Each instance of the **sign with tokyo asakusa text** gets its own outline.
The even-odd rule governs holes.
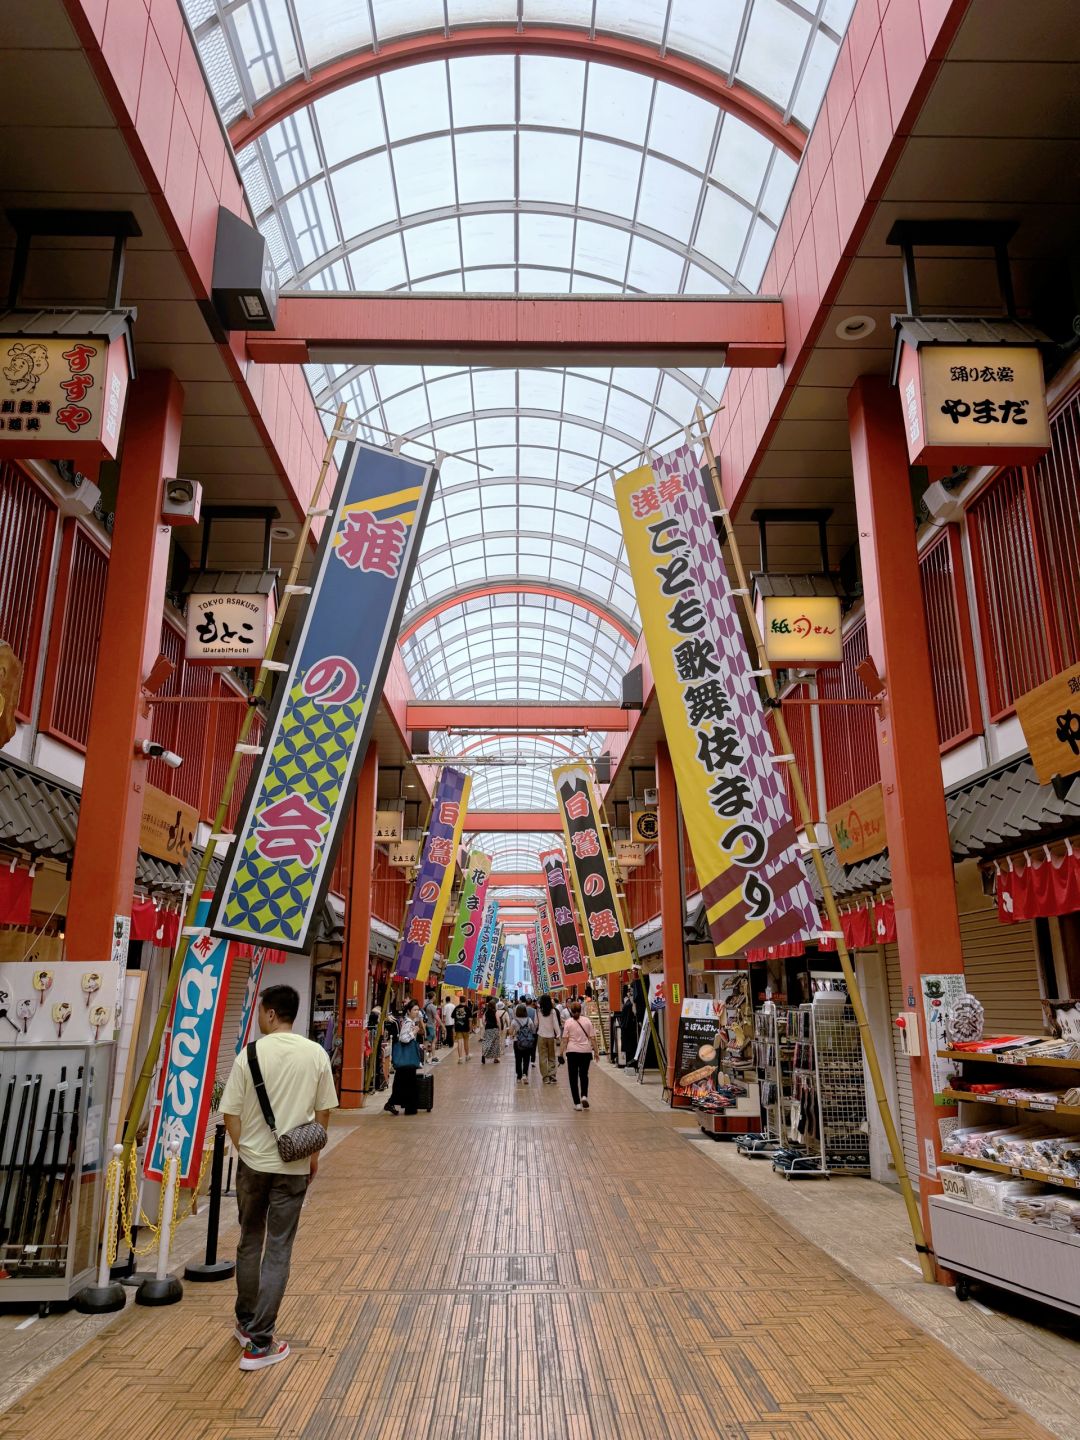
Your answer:
[[[451,893],[471,782],[462,772],[446,766],[441,772],[435,790],[427,834],[405,921],[395,974],[405,980],[424,980],[428,977]]]
[[[202,896],[194,920],[199,933],[189,939],[172,1008],[157,1099],[147,1143],[144,1173],[148,1179],[162,1180],[167,1147],[173,1141],[178,1142],[179,1183],[194,1186],[199,1174],[221,1030],[227,999],[231,962],[229,942],[211,935],[205,927],[210,908],[210,895]]]
[[[621,477],[614,489],[682,809],[717,956],[737,954],[751,944],[777,943],[817,931],[818,919],[765,723],[763,709],[744,644],[739,616],[710,519],[713,504],[689,447],[683,446],[654,464]]]
[[[541,851],[539,858],[545,876],[564,984],[569,985],[584,984],[587,974],[575,912],[565,855],[561,849]]]
[[[567,847],[570,876],[582,920],[582,934],[595,974],[604,974],[629,968],[632,958],[616,886],[615,868],[612,862],[605,832],[602,828],[590,770],[579,763],[555,768],[553,776]]]
[[[373,726],[433,486],[433,468],[356,441],[346,451],[314,567],[311,595],[290,655],[288,672],[280,677],[273,710],[214,901],[210,929],[217,935],[302,953],[310,948],[312,930],[328,886],[342,825]]]
[[[925,344],[918,348],[903,344],[898,379],[910,464],[1031,464],[1048,451],[1050,439],[1042,358],[1037,348],[1002,345],[976,346]]]
[[[478,942],[483,919],[485,900],[492,862],[491,857],[479,851],[469,853],[454,931],[451,939],[442,984],[465,988],[470,982],[473,959]]]
[[[63,457],[79,461],[116,458],[129,381],[127,341],[122,334],[110,340],[109,336],[52,337],[27,334],[22,336],[0,335],[0,454],[31,458]]]
[[[189,595],[186,622],[185,658],[193,662],[242,666],[255,665],[263,658],[275,611],[274,598],[270,593],[242,594],[231,592]]]

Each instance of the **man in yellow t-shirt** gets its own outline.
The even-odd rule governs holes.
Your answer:
[[[274,1328],[286,1286],[293,1243],[306,1191],[318,1168],[318,1153],[295,1161],[283,1162],[259,1102],[245,1050],[237,1056],[219,1105],[229,1136],[239,1155],[236,1184],[241,1231],[236,1260],[237,1298],[235,1336],[245,1346],[239,1367],[244,1370],[262,1369],[289,1357],[288,1343],[274,1340]],[[314,1120],[325,1127],[331,1110],[338,1104],[328,1056],[320,1045],[291,1031],[300,1005],[298,991],[287,985],[273,985],[261,992],[258,1015],[261,1037],[256,1043],[256,1055],[279,1135]]]

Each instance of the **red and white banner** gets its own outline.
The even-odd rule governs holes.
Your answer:
[[[994,881],[999,918],[1004,924],[1069,914],[1080,910],[1080,856],[1070,851],[1058,860],[1026,864],[1023,869],[999,870]]]

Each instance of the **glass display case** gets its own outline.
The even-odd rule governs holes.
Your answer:
[[[107,1135],[107,1109],[115,1047],[112,1041],[82,1044],[50,1043],[0,1045],[0,1302],[41,1303],[67,1300],[92,1280],[96,1269]]]

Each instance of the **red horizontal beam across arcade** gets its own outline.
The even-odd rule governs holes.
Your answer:
[[[719,296],[710,298],[597,296],[580,297],[336,294],[290,294],[281,296],[274,332],[247,332],[247,354],[255,362],[294,365],[309,363],[467,364],[510,367],[576,364],[598,365],[774,367],[785,358],[784,306],[775,298]]]
[[[469,810],[463,828],[468,832],[515,833],[562,833],[562,825],[558,812],[514,812]]]
[[[629,712],[616,705],[574,703],[550,704],[480,703],[437,701],[410,701],[406,708],[406,726],[407,730],[478,730],[487,733],[503,729],[517,734],[528,731],[588,730],[605,732],[626,731],[629,727]]]
[[[545,875],[541,872],[492,872],[489,877],[488,884],[488,889],[499,888],[512,888],[546,887]]]

